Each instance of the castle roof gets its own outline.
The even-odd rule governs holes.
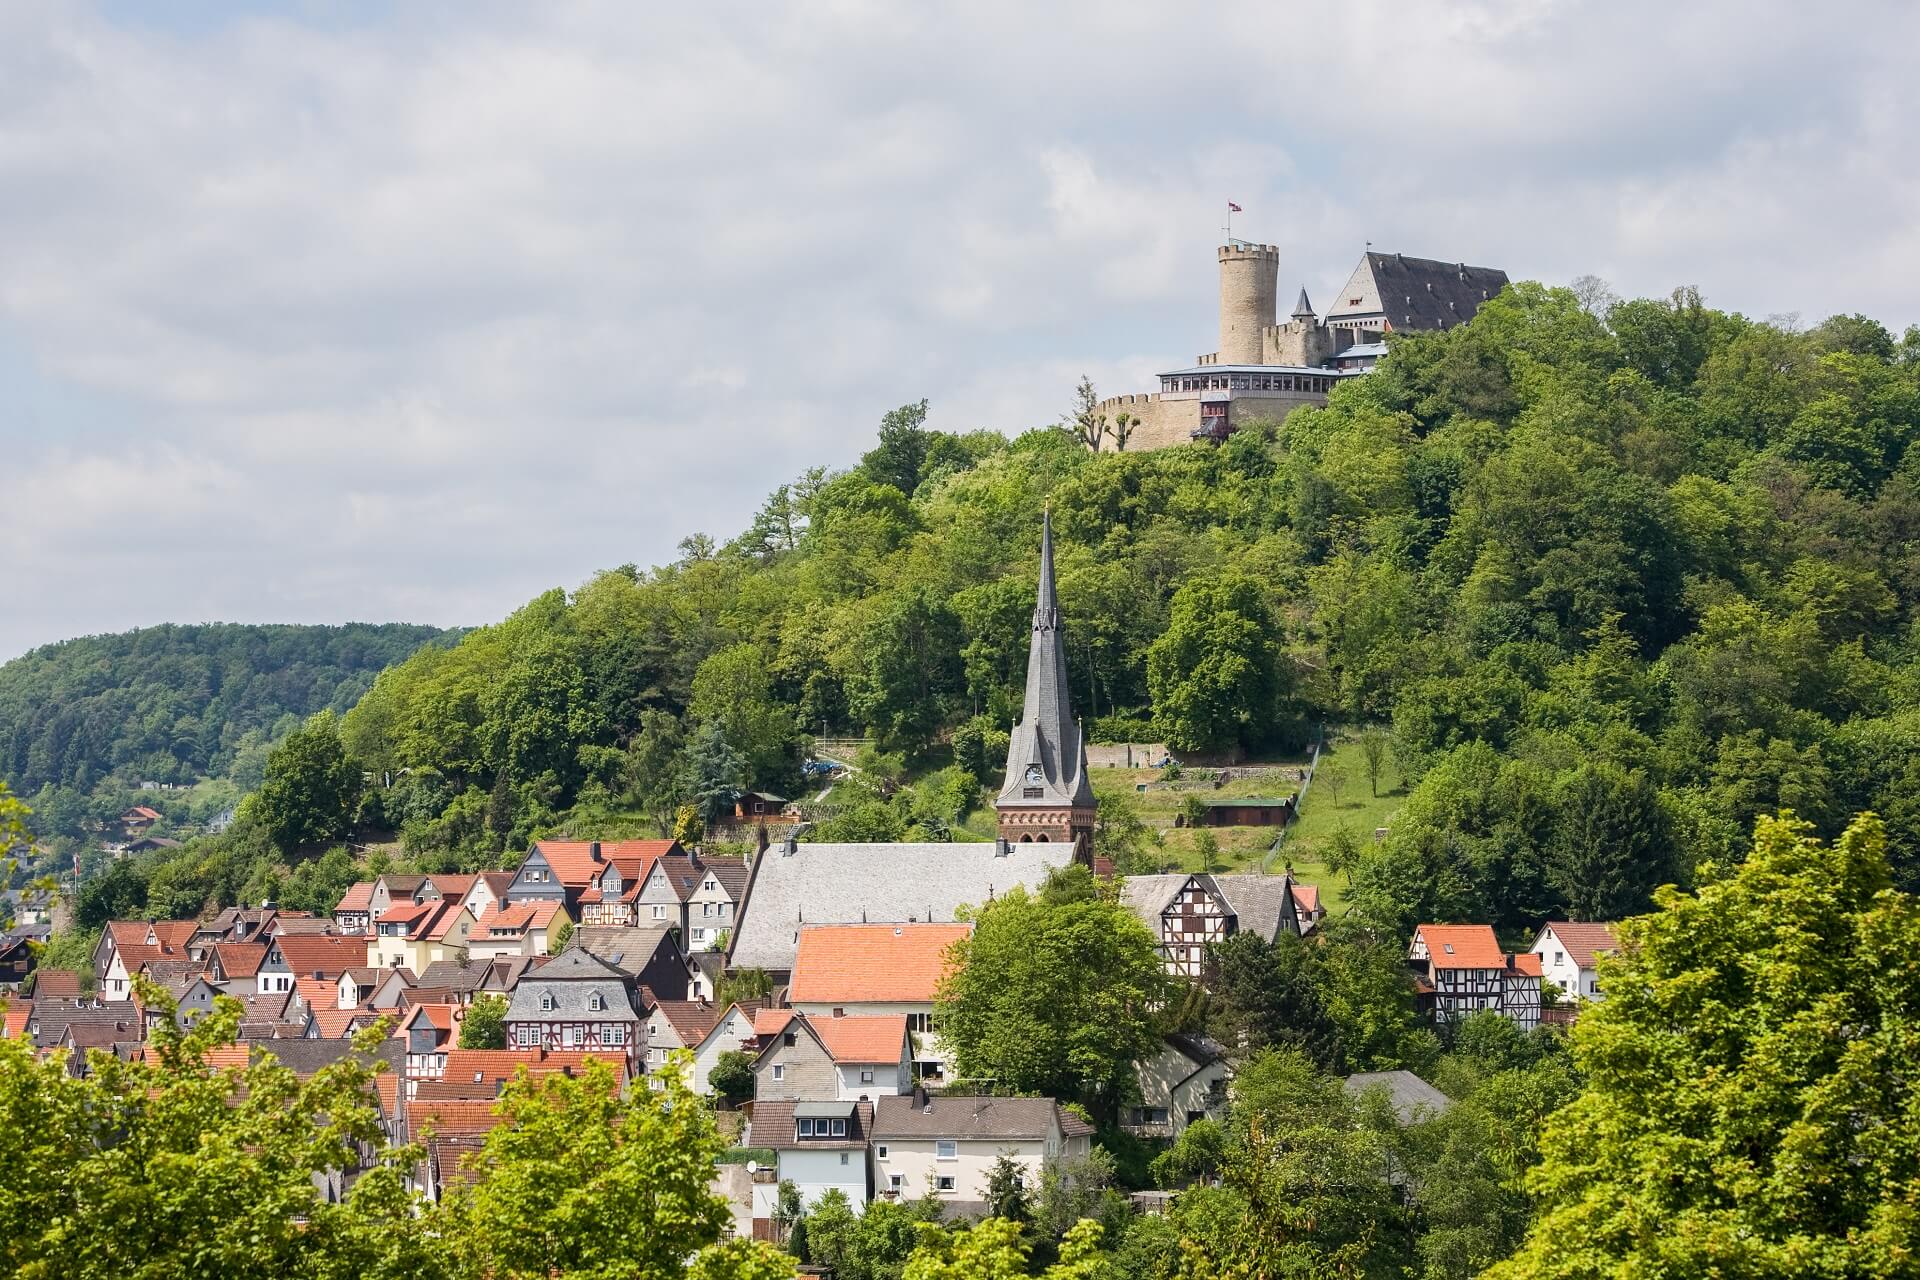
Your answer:
[[[1072,713],[1063,636],[1054,580],[1050,514],[1043,517],[1041,562],[1022,718],[1011,734],[1004,782],[997,805],[1093,808],[1096,803],[1090,785],[1081,728]]]
[[[1296,305],[1292,314],[1292,318],[1304,318],[1311,319],[1315,317],[1315,313],[1311,305],[1304,287],[1300,291]]]
[[[1505,270],[1411,257],[1402,254],[1367,251],[1326,317],[1329,323],[1379,316],[1385,329],[1402,330],[1449,328],[1471,319],[1478,307],[1498,294],[1510,282]]]

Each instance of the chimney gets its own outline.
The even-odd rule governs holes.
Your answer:
[[[603,861],[601,850],[601,843],[596,840],[589,843],[589,852],[592,861],[597,864]]]
[[[1009,857],[1012,851],[1010,843],[1005,836],[996,838],[995,849],[995,857]]]
[[[912,1094],[912,1105],[914,1109],[925,1111],[931,1109],[930,1099],[922,1083],[916,1082]]]
[[[757,849],[763,853],[769,846],[769,835],[767,826],[763,823],[757,827]]]
[[[797,838],[790,834],[784,841],[782,847],[783,856],[791,856],[797,853]]]

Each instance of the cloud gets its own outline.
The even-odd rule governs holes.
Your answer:
[[[480,622],[606,565],[664,560],[687,531],[733,532],[767,490],[813,463],[850,463],[887,407],[929,396],[937,425],[1017,430],[1056,418],[1083,370],[1114,392],[1213,346],[1213,248],[1225,199],[1245,205],[1235,230],[1282,247],[1282,294],[1303,283],[1323,303],[1367,242],[1561,281],[1594,270],[1630,294],[1697,282],[1714,302],[1755,312],[1863,310],[1900,326],[1917,317],[1916,98],[1904,52],[1920,43],[1920,11],[1886,2],[1838,24],[1805,5],[1526,3],[1158,6],[1133,3],[882,7],[858,0],[797,6],[441,3],[399,9],[90,6],[34,0],[0,9],[0,448],[10,505],[0,655],[83,631],[200,618]]]

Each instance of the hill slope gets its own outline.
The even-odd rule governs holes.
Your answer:
[[[206,777],[239,776],[243,784],[256,781],[270,741],[300,719],[327,708],[345,712],[369,688],[376,674],[442,634],[437,628],[401,624],[322,626],[212,624],[154,627],[51,644],[0,666],[0,775],[22,796],[36,799],[37,825],[44,834],[73,834],[82,809],[112,808],[124,790],[144,782],[188,785]]]

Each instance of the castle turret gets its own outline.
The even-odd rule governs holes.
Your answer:
[[[1043,517],[1041,564],[1022,717],[1012,730],[1002,791],[996,801],[1000,837],[1010,842],[1090,842],[1096,811],[1081,728],[1072,711],[1061,622],[1055,593],[1050,517]]]
[[[1218,249],[1220,272],[1220,337],[1218,359],[1221,364],[1260,364],[1265,331],[1276,324],[1278,247],[1235,241]]]

